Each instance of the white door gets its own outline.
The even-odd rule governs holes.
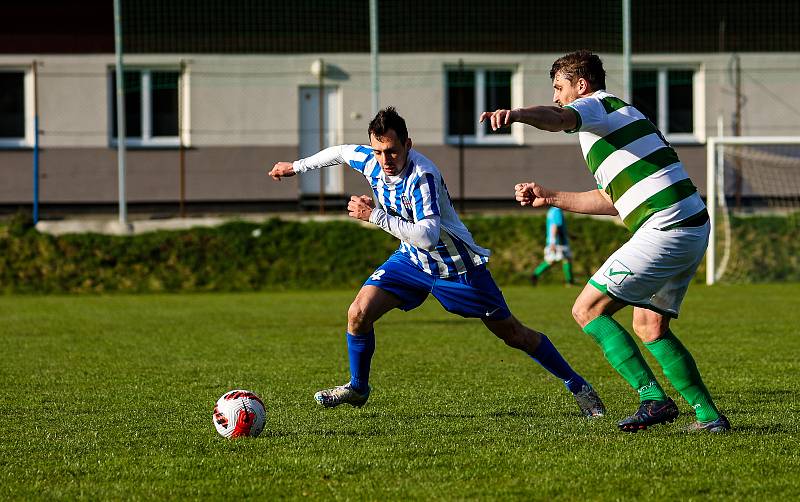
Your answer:
[[[338,122],[338,88],[326,86],[321,94],[319,87],[300,87],[300,132],[299,153],[301,159],[314,154],[324,148],[337,144],[336,126]],[[334,166],[322,169],[306,172],[299,177],[299,182],[301,195],[319,195],[321,186],[325,195],[343,195],[343,166]],[[323,100],[322,117],[320,117],[320,93]],[[322,122],[322,134],[320,134],[320,126]]]

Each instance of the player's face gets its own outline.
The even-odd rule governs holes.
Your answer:
[[[586,84],[582,79],[576,79],[576,82],[574,83],[564,77],[562,73],[558,72],[553,80],[553,87],[554,91],[553,98],[553,102],[559,106],[564,106],[578,99],[581,95],[581,86]]]
[[[370,142],[373,153],[385,174],[392,176],[400,174],[405,167],[409,149],[411,148],[411,139],[407,138],[405,144],[401,142],[396,133],[393,129],[389,129],[385,135],[378,137],[374,135],[370,135]]]

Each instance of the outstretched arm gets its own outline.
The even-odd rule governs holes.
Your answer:
[[[619,215],[610,198],[604,191],[597,189],[584,192],[569,192],[549,190],[533,182],[515,184],[515,198],[523,206],[539,207],[546,206],[555,206],[567,211],[584,214],[607,215]]]
[[[277,181],[284,177],[290,177],[296,174],[320,168],[338,165],[347,163],[342,151],[342,145],[327,148],[309,157],[292,162],[280,162],[276,163],[268,174]]]
[[[514,122],[521,122],[543,130],[554,132],[559,131],[570,131],[576,128],[578,124],[576,112],[572,109],[553,106],[534,106],[526,108],[519,108],[511,110],[499,109],[493,112],[483,112],[480,117],[480,123],[488,119],[493,130],[509,125]]]

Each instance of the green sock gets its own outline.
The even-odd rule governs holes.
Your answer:
[[[641,401],[648,400],[664,400],[668,398],[656,380],[651,370],[644,359],[636,343],[626,330],[610,316],[603,314],[594,319],[584,327],[583,331],[592,337],[601,347],[606,358],[612,366],[638,393]]]
[[[571,263],[570,261],[564,261],[562,265],[563,273],[564,273],[565,281],[570,284],[573,282],[573,279]]]
[[[664,374],[675,388],[692,407],[695,411],[699,421],[706,422],[715,420],[719,417],[719,413],[713,402],[712,398],[703,382],[692,355],[669,329],[661,338],[652,342],[645,343],[645,345],[662,367]]]
[[[547,270],[550,266],[550,264],[546,262],[543,262],[538,265],[533,274],[534,275],[538,277],[540,275]]]

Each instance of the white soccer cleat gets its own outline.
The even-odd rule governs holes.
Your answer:
[[[600,398],[594,388],[587,384],[588,385],[583,385],[580,391],[574,394],[575,399],[584,415],[589,418],[594,418],[603,417],[606,412],[605,406]]]
[[[361,394],[354,390],[349,382],[345,385],[319,391],[314,396],[315,401],[322,406],[328,408],[332,408],[342,404],[348,404],[359,408],[365,404],[372,388],[370,386],[365,394]]]

